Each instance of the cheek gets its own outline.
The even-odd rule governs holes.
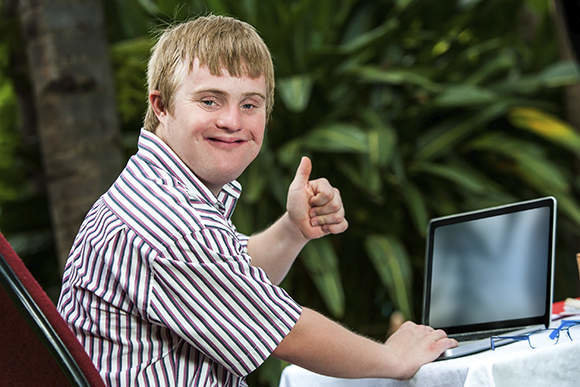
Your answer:
[[[261,130],[260,132],[256,134],[256,141],[259,146],[261,146],[263,142],[264,136],[264,130]]]
[[[264,138],[265,130],[265,126],[266,122],[265,118],[261,118],[256,120],[253,125],[254,128],[253,133],[256,143],[261,146]]]

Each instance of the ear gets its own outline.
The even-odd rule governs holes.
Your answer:
[[[152,108],[158,120],[161,122],[167,114],[167,110],[161,98],[160,92],[157,90],[153,90],[149,95],[149,101]]]

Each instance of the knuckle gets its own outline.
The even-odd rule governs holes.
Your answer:
[[[329,204],[329,206],[330,210],[334,212],[338,212],[341,208],[341,206],[339,202],[334,201]]]

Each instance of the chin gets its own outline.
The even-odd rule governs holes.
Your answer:
[[[239,178],[239,176],[243,173],[243,169],[242,171],[232,171],[225,173],[219,173],[221,174],[216,173],[213,180],[217,183],[215,184],[218,185],[222,186],[227,184]]]
[[[221,181],[224,185],[234,180],[238,179],[256,157],[251,158],[253,159],[247,161],[243,163],[239,163],[235,166],[229,165],[222,165],[219,167],[214,169],[214,172],[210,175],[212,175],[214,181]]]

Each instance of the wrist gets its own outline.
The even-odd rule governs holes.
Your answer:
[[[300,229],[291,218],[287,210],[280,220],[284,227],[287,234],[294,242],[302,247],[311,240],[305,236]]]
[[[383,357],[382,355],[383,362],[382,367],[383,377],[401,380],[405,380],[411,378],[417,370],[410,362],[410,359],[405,360],[400,348],[398,348],[388,341],[382,345]]]
[[[387,344],[376,342],[373,344],[376,344],[373,359],[375,361],[369,364],[370,368],[368,371],[370,373],[370,377],[381,378],[389,378],[400,379],[399,370],[400,372],[400,360],[391,350]]]
[[[385,374],[381,377],[386,377],[400,380],[405,378],[404,374],[405,374],[404,368],[406,365],[402,362],[400,357],[395,354],[387,345],[383,345],[383,354],[384,352],[383,360],[384,358],[382,373]]]

